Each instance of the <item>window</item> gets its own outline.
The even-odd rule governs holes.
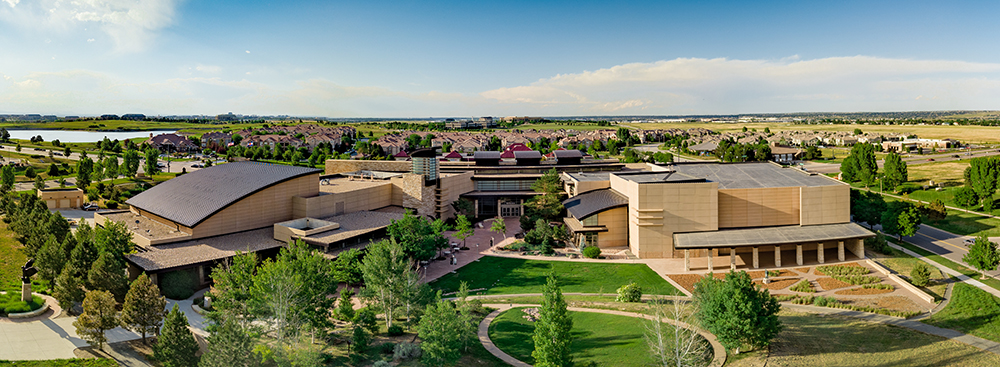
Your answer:
[[[598,233],[596,232],[588,232],[583,234],[585,243],[588,246],[596,246],[598,241]]]
[[[495,181],[476,181],[475,185],[477,191],[531,191],[531,185],[535,182],[530,180],[504,180],[502,181],[499,180]]]
[[[594,226],[598,226],[598,215],[592,215],[580,222],[585,226],[587,227]]]

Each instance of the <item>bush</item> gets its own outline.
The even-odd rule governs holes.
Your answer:
[[[118,208],[119,204],[117,201],[113,200],[107,200],[109,201],[105,201],[105,206],[109,209],[116,209]]]
[[[866,267],[856,266],[831,265],[829,266],[820,266],[816,269],[829,276],[843,276],[864,275],[869,273],[869,271]]]
[[[589,258],[593,259],[597,259],[601,256],[601,251],[599,247],[595,246],[586,246],[582,251],[583,256]]]
[[[162,290],[165,297],[176,300],[181,300],[189,298],[194,294],[197,283],[196,274],[190,271],[183,270],[166,273],[162,281]]]
[[[395,347],[395,343],[390,342],[386,342],[386,343],[381,344],[377,347],[380,353],[385,354],[393,354],[394,352]]]
[[[930,268],[926,263],[920,262],[910,271],[910,282],[914,285],[919,287],[923,287],[927,285],[929,281],[930,273]]]
[[[403,328],[401,326],[397,325],[393,325],[388,328],[387,333],[390,336],[399,336],[404,334]]]
[[[880,283],[882,281],[880,278],[873,276],[833,276],[833,278],[852,285],[860,285]]]
[[[811,293],[815,293],[816,291],[812,286],[809,280],[802,280],[792,287],[791,290],[797,292]]]
[[[394,359],[401,360],[419,358],[421,355],[421,350],[419,345],[414,343],[402,342],[404,343],[397,344],[394,349]]]
[[[620,287],[617,291],[618,296],[616,298],[616,302],[641,302],[642,291],[640,286],[634,282],[630,283],[630,284]]]
[[[888,245],[884,234],[880,232],[874,237],[864,239],[864,246],[869,249],[876,252],[884,254],[890,254],[892,250]]]
[[[517,240],[519,241],[515,241],[512,243],[507,245],[502,248],[503,250],[512,251],[523,251],[527,249],[527,245],[528,244],[523,241]]]
[[[391,365],[388,361],[382,360],[377,360],[373,365],[373,367],[390,367]]]
[[[863,289],[877,289],[892,290],[896,289],[892,285],[888,284],[867,284],[862,286]]]
[[[37,174],[35,170],[34,167],[28,166],[25,171],[25,176],[28,178],[34,178],[38,175]]]
[[[828,307],[834,304],[840,303],[835,298],[831,297],[823,296],[818,296],[820,297],[815,297],[813,300],[814,305],[821,307]]]

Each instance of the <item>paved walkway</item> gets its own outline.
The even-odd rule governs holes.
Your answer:
[[[502,247],[516,240],[514,235],[521,231],[518,217],[504,218],[506,233],[506,238],[502,235],[489,231],[492,219],[473,224],[475,233],[464,241],[469,250],[457,251],[454,255],[457,261],[457,265],[452,265],[449,257],[442,261],[432,261],[423,268],[423,282],[430,282],[454,271],[470,263],[477,261],[484,256],[493,254],[493,249]],[[455,231],[448,231],[444,233],[450,243],[461,245],[463,241],[453,237]],[[494,244],[492,248],[490,247],[491,239]]]
[[[540,305],[534,304],[483,304],[487,307],[496,308],[497,310],[489,314],[480,324],[477,333],[480,341],[489,352],[512,366],[519,367],[530,367],[531,365],[520,361],[499,349],[489,338],[489,326],[496,317],[501,313],[512,308],[525,307],[540,307]],[[720,367],[724,365],[727,357],[725,349],[717,340],[714,335],[698,329],[699,334],[706,338],[712,346],[714,357],[709,367]],[[652,320],[652,316],[637,313],[609,310],[569,307],[567,309],[574,312],[590,312],[640,318]],[[664,318],[660,321],[674,325],[678,325],[684,328],[692,328],[692,326],[672,319]]]
[[[995,342],[949,329],[940,328],[917,321],[882,315],[871,313],[831,308],[783,303],[781,307],[797,311],[812,313],[837,315],[861,319],[868,321],[891,325],[908,328],[928,334],[939,336],[972,346],[985,351],[1000,355],[1000,343]]]

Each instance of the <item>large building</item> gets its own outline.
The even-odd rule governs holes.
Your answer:
[[[666,166],[653,166],[646,172],[563,173],[565,188],[570,198],[564,202],[569,216],[564,220],[578,243],[608,248],[626,248],[640,258],[683,258],[728,255],[732,262],[738,255],[755,268],[760,267],[765,256],[768,264],[778,266],[794,262],[801,265],[805,260],[823,262],[828,259],[844,260],[848,253],[863,259],[863,239],[873,234],[850,221],[850,187],[836,180],[772,163],[679,163]],[[787,251],[786,260],[782,262],[783,251]]]

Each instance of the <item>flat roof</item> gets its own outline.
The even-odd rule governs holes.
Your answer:
[[[795,168],[786,168],[770,163],[762,162],[756,163],[714,163],[676,164],[672,166],[677,172],[694,177],[702,177],[709,181],[719,183],[719,189],[765,188],[772,187],[811,187],[839,185],[842,183],[821,175],[813,175]]]
[[[126,203],[156,215],[188,227],[193,227],[225,208],[244,198],[269,187],[291,179],[322,172],[318,169],[258,162],[233,162],[205,168],[182,175],[159,184],[126,201]]]
[[[565,172],[563,173],[575,180],[580,182],[589,181],[609,181],[611,172],[579,172],[575,173]]]
[[[652,183],[675,182],[703,182],[707,180],[704,178],[685,174],[680,172],[662,171],[651,172],[631,173],[614,173],[619,177],[629,181],[640,183]]]
[[[829,241],[861,238],[874,237],[874,234],[854,222],[845,223],[802,226],[763,227],[757,228],[724,230],[705,232],[683,233],[675,233],[673,237],[675,249],[683,249],[719,248],[790,244],[798,244],[810,242]]]
[[[602,211],[618,207],[627,206],[629,201],[627,197],[611,189],[601,189],[587,192],[565,200],[564,199],[563,203],[569,213],[575,218],[581,220],[587,217]]]
[[[321,180],[319,187],[320,193],[342,193],[349,192],[361,189],[386,185],[391,185],[391,181],[377,179],[373,180],[368,178],[363,179],[346,177],[340,177],[336,178],[333,178]]]
[[[147,271],[160,271],[224,259],[234,256],[237,251],[246,252],[254,252],[281,247],[284,243],[273,239],[273,227],[266,228],[207,238],[173,243],[146,248],[147,251],[126,255],[128,261]]]
[[[402,210],[394,210],[397,208],[391,208],[386,210],[366,211],[362,211],[328,217],[318,218],[322,220],[337,223],[341,226],[337,229],[315,234],[303,238],[304,242],[312,244],[327,245],[337,242],[349,239],[385,228],[390,225],[393,220],[398,220],[403,219],[404,215]]]

